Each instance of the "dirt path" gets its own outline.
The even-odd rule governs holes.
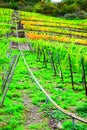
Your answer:
[[[39,107],[37,107],[37,106],[32,104],[32,101],[30,97],[29,99],[28,91],[26,90],[23,91],[22,89],[23,99],[23,103],[25,107],[24,115],[25,121],[24,126],[25,124],[25,130],[31,130],[33,129],[29,129],[29,126],[37,124],[40,124],[46,122],[48,124],[49,124],[47,119],[45,118],[47,117],[42,117],[42,114],[44,113],[40,112],[39,111]],[[45,130],[43,127],[41,130]]]

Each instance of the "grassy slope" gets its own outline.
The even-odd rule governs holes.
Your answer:
[[[21,93],[24,88],[26,92],[29,92],[29,97],[31,97],[32,101],[32,103],[38,106],[40,106],[40,111],[44,110],[43,111],[45,112],[43,116],[45,116],[54,117],[63,122],[64,128],[64,130],[71,130],[72,126],[71,122],[66,116],[62,114],[58,111],[48,102],[48,104],[46,104],[46,98],[41,91],[37,88],[35,84],[30,81],[32,81],[30,76],[29,75],[23,62],[22,57],[20,57],[20,59],[16,68],[15,75],[14,73],[13,79],[9,87],[9,91],[8,91],[6,99],[3,108],[0,108],[0,130],[13,130],[11,129],[18,130],[25,130],[24,121],[25,123],[24,114],[25,110],[22,97],[22,93]],[[25,51],[24,53],[28,63],[33,72],[37,78],[51,96],[60,106],[70,111],[76,112],[76,109],[73,109],[73,107],[77,107],[79,111],[76,113],[84,117],[86,117],[86,111],[84,111],[84,110],[86,99],[84,95],[84,92],[81,87],[79,90],[77,87],[77,92],[75,93],[70,89],[71,87],[69,84],[68,87],[64,88],[66,87],[62,84],[61,83],[59,78],[54,76],[50,64],[48,64],[48,69],[46,69],[42,63],[42,58],[40,62],[37,62],[37,57],[35,53]],[[9,45],[11,39],[9,40],[8,38],[8,40],[3,37],[4,38],[0,40],[0,70],[1,74],[3,71],[3,67],[6,66],[7,69],[8,67],[8,63],[11,59],[6,57],[6,52]],[[28,130],[40,130],[44,128],[45,130],[49,130],[48,126],[44,124],[36,124],[32,126],[29,126]],[[80,123],[78,124],[77,122],[77,127],[76,125],[77,130],[82,130],[82,129],[86,130],[86,126]],[[16,50],[12,50],[12,52],[11,57],[12,55],[20,53]],[[2,83],[0,79],[0,87]],[[69,78],[65,79],[68,80],[68,79]],[[69,98],[66,97],[68,96]],[[1,80],[1,76],[0,78]],[[1,92],[1,88],[0,90]],[[83,105],[83,109],[82,107]]]
[[[64,120],[68,119],[67,117],[59,112],[55,109],[53,107],[51,103],[46,104],[46,98],[42,92],[38,89],[34,83],[32,84],[31,80],[29,80],[29,76],[26,69],[25,64],[24,66],[23,61],[21,57],[20,59],[16,69],[12,82],[11,82],[9,91],[8,91],[4,106],[4,109],[0,109],[1,116],[0,117],[1,123],[2,121],[1,126],[3,128],[0,128],[1,130],[4,129],[9,129],[9,130],[13,128],[16,130],[25,130],[24,125],[23,112],[24,114],[24,107],[22,99],[22,93],[19,91],[25,89],[25,91],[29,91],[29,97],[33,98],[32,99],[32,103],[36,105],[41,107],[41,111],[43,110],[45,111],[45,115],[43,116],[49,115],[47,116],[55,117],[59,120]],[[76,106],[74,105],[76,104],[77,106],[77,100],[80,106],[82,102],[80,101],[79,103],[79,99],[81,99],[81,97],[84,97],[84,92],[82,92],[78,95],[76,96],[70,88],[66,88],[68,89],[66,91],[62,91],[60,87],[61,87],[61,86],[58,86],[59,89],[56,88],[59,83],[58,84],[54,82],[57,80],[57,79],[58,78],[53,76],[53,72],[50,70],[45,69],[42,63],[36,61],[36,55],[31,53],[32,52],[25,52],[26,58],[30,66],[34,72],[36,77],[38,77],[39,80],[44,87],[50,94],[53,99],[60,104],[63,108],[71,110],[69,109],[69,106]],[[50,128],[46,127],[46,129],[44,126],[46,125],[40,124],[42,125],[35,124],[35,126],[29,126],[29,129],[34,130],[34,129],[38,129],[40,130],[42,126],[47,130]],[[15,51],[13,51],[13,55],[15,52],[15,54],[19,52]],[[83,128],[83,127],[80,123],[80,127]],[[68,98],[67,99],[67,94],[70,97]],[[61,98],[62,92],[64,96],[62,96]],[[47,73],[45,75],[45,72],[49,72]],[[62,86],[62,90],[64,87]],[[73,99],[72,97],[74,97],[74,101]],[[70,125],[71,128],[70,122],[69,124],[67,124]],[[72,103],[71,101],[72,98]],[[18,125],[21,124],[20,126]],[[32,61],[33,59],[33,63]],[[68,103],[69,105],[68,107]],[[85,128],[83,129],[85,130]],[[33,70],[34,69],[36,70]],[[65,125],[66,127],[66,124]]]

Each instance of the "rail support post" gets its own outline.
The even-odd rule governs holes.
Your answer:
[[[75,125],[75,120],[72,116],[72,130],[76,130],[74,129],[75,127],[74,128]]]

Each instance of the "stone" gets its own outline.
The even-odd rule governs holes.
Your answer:
[[[62,130],[63,129],[62,124],[61,122],[58,122],[57,127],[59,130]]]

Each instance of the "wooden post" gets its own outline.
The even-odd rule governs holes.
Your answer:
[[[37,52],[37,60],[40,61],[40,49],[38,45]]]
[[[43,64],[45,64],[46,69],[47,67],[46,56],[44,49],[43,48],[43,53],[44,59],[43,60]]]
[[[48,64],[49,60],[49,52],[47,46],[46,48],[46,55],[47,53],[46,61]]]
[[[64,81],[63,76],[62,70],[60,66],[60,75],[62,82]]]
[[[85,89],[84,82],[83,70],[82,68],[82,83],[83,89]]]
[[[82,56],[81,60],[82,66],[82,77],[85,88],[86,95],[87,97],[87,91],[86,80],[85,71],[84,64],[84,60]]]
[[[57,53],[57,55],[58,63],[60,71],[60,76],[63,83],[63,73],[61,67],[59,58]]]
[[[30,50],[32,53],[32,44],[31,43],[29,44]]]
[[[10,74],[15,61],[16,57],[16,55],[15,55],[12,60],[11,64],[10,65],[9,71],[8,71],[6,76],[3,82],[2,87],[2,94],[4,90],[7,82],[8,80],[8,78]]]
[[[15,60],[15,62],[13,66],[10,74],[8,78],[8,82],[6,84],[5,91],[4,89],[2,100],[0,106],[1,108],[3,106],[6,95],[9,88],[10,83],[12,79],[15,69],[19,59],[20,55],[18,55]]]
[[[69,60],[70,72],[71,80],[72,86],[73,91],[74,89],[74,84],[73,77],[72,66],[71,61],[70,54],[68,56]]]
[[[53,54],[51,52],[51,64],[53,68],[54,72],[55,77],[57,75],[56,71],[55,62],[54,64]]]

